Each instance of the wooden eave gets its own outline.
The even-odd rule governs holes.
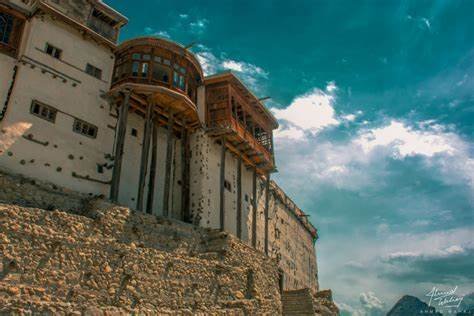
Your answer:
[[[121,27],[127,24],[128,22],[128,18],[123,15],[106,4],[101,0],[96,0],[95,5],[99,10],[107,15],[112,19],[117,21],[117,26]]]
[[[246,86],[234,73],[230,71],[225,72],[205,77],[205,85],[215,84],[225,82],[229,83],[237,89],[246,99],[248,104],[251,104],[257,112],[264,116],[270,123],[272,129],[276,129],[280,126],[277,120],[273,115],[262,103]]]
[[[34,10],[31,16],[34,16],[40,12],[48,14],[64,23],[73,27],[80,31],[81,33],[86,34],[96,41],[108,47],[113,50],[117,47],[116,43],[115,43],[82,24],[64,14],[55,8],[49,5],[42,1],[38,1]]]
[[[171,41],[167,39],[155,37],[139,37],[132,39],[128,40],[120,44],[117,48],[117,53],[126,50],[135,46],[147,46],[153,48],[159,48],[168,50],[175,54],[180,56],[184,58],[193,65],[202,79],[204,78],[203,71],[201,65],[196,56],[182,45],[178,43]]]

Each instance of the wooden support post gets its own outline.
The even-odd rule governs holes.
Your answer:
[[[190,177],[189,172],[190,172],[189,157],[189,136],[185,124],[183,124],[182,133],[182,140],[181,138],[182,148],[181,152],[182,154],[182,161],[181,165],[182,173],[182,197],[181,195],[182,217],[183,221],[190,223],[191,221],[191,217],[189,207],[189,181]]]
[[[269,217],[269,199],[270,179],[270,173],[267,173],[266,178],[265,199],[265,207],[264,211],[265,223],[265,227],[264,246],[265,254],[268,255],[268,251],[269,251],[268,247],[269,242],[268,237],[269,229],[268,225]]]
[[[112,176],[111,186],[110,193],[110,200],[113,202],[117,202],[118,200],[120,181],[122,162],[126,132],[127,120],[128,116],[128,112],[130,105],[130,99],[131,91],[127,90],[122,104],[119,111],[119,116],[118,118],[114,152],[114,166]]]
[[[257,171],[255,167],[253,170],[253,191],[252,196],[253,194],[252,205],[252,212],[253,210],[252,217],[252,245],[256,250],[257,246]]]
[[[170,217],[169,202],[170,193],[171,185],[170,181],[171,181],[172,156],[173,146],[173,132],[174,118],[173,113],[170,113],[168,118],[167,135],[167,150],[166,155],[165,178],[164,188],[163,207],[163,217]]]
[[[242,157],[238,156],[237,175],[237,216],[236,220],[237,226],[236,232],[237,230],[237,236],[240,240],[242,237],[242,185]]]
[[[143,200],[147,171],[148,167],[148,163],[150,144],[152,130],[153,120],[153,115],[154,103],[150,100],[147,105],[147,110],[145,120],[145,124],[143,140],[141,156],[141,162],[139,179],[137,199],[137,211],[143,211]]]
[[[226,141],[225,136],[222,136],[221,141],[221,153],[220,174],[220,230],[224,232],[225,224],[225,190],[224,186],[225,180],[225,160],[226,146]]]
[[[148,214],[152,214],[153,210],[154,193],[156,173],[157,157],[158,130],[158,126],[154,122],[152,125],[152,150],[150,168],[149,182],[148,187],[147,202],[146,211]]]

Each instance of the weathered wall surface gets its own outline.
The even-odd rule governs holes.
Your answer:
[[[111,163],[104,157],[112,153],[115,131],[109,127],[115,126],[116,120],[111,114],[110,106],[102,96],[110,87],[108,80],[112,72],[114,57],[111,51],[83,38],[79,32],[60,22],[45,16],[32,18],[26,25],[22,50],[16,81],[4,119],[0,123],[0,165],[12,172],[27,174],[32,177],[53,182],[83,193],[108,194],[109,186],[104,183],[111,179],[111,170],[105,168],[102,174],[96,165]],[[55,122],[50,122],[29,113],[33,99],[42,102],[58,110]],[[73,132],[73,124],[75,118],[83,120],[98,127],[97,138],[92,138]],[[99,80],[84,72],[87,62],[102,68],[104,80]],[[62,49],[61,60],[56,59],[44,52],[47,42]],[[74,177],[73,173],[96,180],[90,181]],[[5,76],[10,76],[11,66],[5,66]],[[4,89],[0,89],[3,96],[5,93]],[[10,88],[6,84],[1,87]],[[4,74],[2,70],[2,83]]]
[[[276,315],[281,313],[280,298],[276,263],[226,234],[215,233],[177,222],[162,221],[153,216],[134,213],[125,208],[98,206],[85,217],[57,211],[47,211],[0,204],[0,247],[1,251],[0,312],[41,312],[54,315],[69,312],[86,312],[112,311],[126,313],[167,314],[238,315],[259,314]]]
[[[295,205],[286,201],[286,196],[282,198],[282,191],[273,181],[270,186],[269,203],[269,255],[278,260],[285,277],[284,286],[285,290],[291,290],[305,288],[310,288],[315,291],[318,289],[316,255],[312,237],[308,231],[301,223],[295,210]],[[204,227],[219,228],[220,218],[220,175],[221,145],[201,131],[193,135],[191,146],[192,150],[191,165],[191,205],[194,222]],[[225,230],[236,235],[237,227],[237,157],[227,150],[226,155],[225,178],[230,184],[230,190],[224,189],[225,205]],[[251,246],[252,241],[252,228],[253,216],[252,201],[253,171],[242,166],[242,241]],[[265,229],[265,201],[266,179],[257,177],[257,214],[256,249],[264,253]]]

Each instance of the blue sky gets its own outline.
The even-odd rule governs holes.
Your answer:
[[[175,1],[153,0],[144,1],[108,0],[108,4],[130,17],[130,23],[123,31],[121,40],[143,35],[158,35],[186,44],[197,42],[192,49],[198,56],[208,74],[226,69],[234,70],[259,97],[272,96],[267,103],[281,123],[281,128],[275,133],[276,155],[279,173],[274,176],[280,184],[310,216],[320,233],[317,247],[321,288],[333,288],[337,302],[343,310],[356,315],[379,315],[404,294],[423,296],[435,285],[442,288],[458,286],[460,294],[474,291],[474,227],[474,1],[328,1],[297,0]]]

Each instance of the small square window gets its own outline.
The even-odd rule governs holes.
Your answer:
[[[132,54],[132,59],[141,59],[141,54],[137,53],[133,53],[135,54]]]
[[[52,107],[34,100],[31,105],[30,112],[34,115],[39,117],[50,122],[54,123],[56,117],[57,111],[56,109]]]
[[[47,42],[45,52],[49,55],[57,59],[61,59],[62,51],[62,50],[48,43]]]
[[[162,62],[160,61],[162,61],[160,56],[154,56],[154,61],[160,63]]]
[[[147,54],[144,54],[142,57],[142,58],[144,61],[148,61],[151,60],[151,55]]]
[[[163,62],[164,64],[170,66],[171,64],[170,60],[166,59],[164,59]]]

